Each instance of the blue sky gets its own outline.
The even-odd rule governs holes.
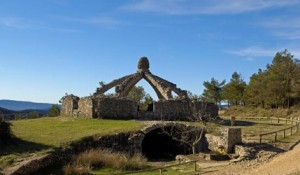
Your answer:
[[[203,82],[209,80],[213,77],[220,81],[224,79],[228,81],[234,71],[241,73],[244,79],[248,82],[250,76],[260,68],[264,69],[266,65],[271,62],[276,52],[288,49],[296,58],[300,58],[300,0],[144,0],[12,0],[6,1],[2,0],[0,6],[0,99],[9,99],[29,101],[58,103],[59,99],[66,93],[72,93],[79,96],[86,96],[95,92],[99,81],[109,82],[113,80],[129,74],[135,73],[138,60],[141,56],[147,56],[150,61],[150,69],[152,73],[177,84],[181,89],[185,89],[197,94],[201,94],[203,90]],[[154,92],[144,81],[137,85],[143,85],[150,94],[154,96]]]

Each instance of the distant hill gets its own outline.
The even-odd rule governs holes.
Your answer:
[[[13,112],[13,111],[0,107],[0,114],[12,114]]]
[[[40,109],[29,109],[18,111],[9,110],[4,108],[0,107],[0,120],[1,120],[3,116],[5,120],[23,119],[27,119],[28,118],[30,113],[33,112],[37,112],[40,117],[43,116],[47,115],[47,114],[49,111],[49,109],[42,110]]]
[[[0,100],[0,107],[10,110],[17,111],[22,112],[20,111],[27,110],[25,111],[30,110],[28,111],[37,110],[48,111],[52,106],[54,104],[46,103],[40,103],[24,101],[8,100]]]

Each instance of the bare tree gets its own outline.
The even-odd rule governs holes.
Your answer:
[[[181,143],[182,144],[190,146],[192,149],[192,153],[195,154],[197,153],[197,148],[201,141],[204,137],[205,133],[207,130],[207,122],[212,120],[216,120],[210,115],[210,113],[206,111],[207,105],[207,103],[198,103],[190,101],[188,101],[188,105],[187,109],[184,109],[188,115],[187,114],[186,118],[188,122],[182,122],[178,125],[179,122],[174,122],[174,124],[176,123],[177,125],[170,126],[168,123],[171,123],[162,117],[163,127],[162,126],[163,133],[167,134],[168,136],[172,137],[172,139]]]

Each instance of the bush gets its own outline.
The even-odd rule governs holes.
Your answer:
[[[64,170],[66,174],[88,174],[89,171],[93,169],[97,169],[105,167],[106,168],[111,168],[121,170],[139,170],[147,167],[146,164],[147,160],[139,153],[137,153],[131,156],[128,154],[117,152],[113,152],[112,150],[106,149],[94,149],[85,152],[73,158],[73,162],[70,164],[64,167]]]
[[[49,117],[55,117],[60,115],[60,110],[58,105],[56,104],[55,104],[49,109],[48,116]]]
[[[12,134],[10,126],[11,124],[4,121],[0,121],[0,148],[4,148],[5,147],[10,143],[11,143],[13,138],[13,134]]]

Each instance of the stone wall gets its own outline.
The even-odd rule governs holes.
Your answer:
[[[122,98],[101,97],[97,98],[94,98],[94,117],[97,118],[102,118],[121,119],[128,119],[135,118],[137,114],[137,104],[133,101],[128,99]]]
[[[138,107],[135,101],[125,98],[118,98],[102,96],[91,96],[80,98],[73,95],[69,95],[71,96],[66,96],[62,102],[62,115],[77,117],[96,118],[126,119],[156,120],[196,120],[200,118],[199,116],[195,117],[190,117],[196,114],[202,117],[207,118],[214,118],[218,117],[218,108],[215,104],[211,103],[201,102],[192,102],[189,100],[180,99],[172,100],[160,100],[153,103],[153,111],[138,111]]]
[[[78,105],[79,106],[78,109],[78,116],[80,116],[88,118],[92,118],[94,115],[95,117],[94,112],[94,107],[93,100],[91,96],[87,96],[89,97],[84,97],[79,100]]]
[[[198,101],[196,102],[192,102],[192,105],[196,111],[193,111],[199,114],[203,117],[207,119],[215,119],[219,116],[218,113],[218,106],[213,103],[211,103]]]
[[[221,132],[221,136],[217,136],[210,134],[206,134],[205,136],[209,144],[208,147],[211,150],[217,152],[223,152],[230,153],[234,152],[234,149],[235,145],[240,144],[242,143],[241,134],[241,128],[224,128]]]
[[[189,101],[183,100],[160,100],[158,101],[153,103],[153,112],[159,114],[160,116],[160,118],[162,118],[165,120],[186,120],[186,117],[189,116],[189,110],[190,106],[189,105]]]
[[[214,118],[218,117],[218,108],[215,104],[211,103],[201,102],[192,102],[188,100],[159,100],[159,101],[153,103],[153,111],[156,115],[158,114],[159,116],[154,118],[161,118],[169,120],[196,120],[200,118]],[[191,115],[200,115],[195,117]]]
[[[68,95],[64,97],[63,98],[62,102],[61,115],[72,116],[73,116],[73,112],[78,109],[78,105],[79,97],[72,95]]]

